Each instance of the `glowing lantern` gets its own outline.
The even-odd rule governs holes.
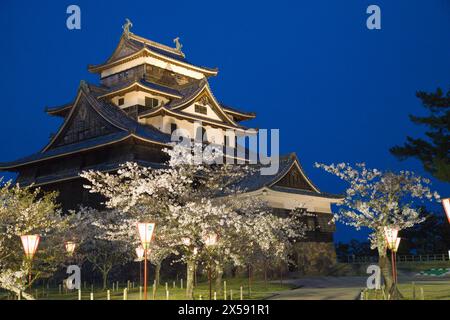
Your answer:
[[[144,256],[144,248],[140,246],[141,247],[137,247],[136,250],[136,254],[139,260],[142,260]]]
[[[72,241],[67,241],[66,243],[65,241],[65,247],[66,251],[70,257],[71,256],[72,256],[74,252],[76,247],[76,243]]]
[[[397,252],[398,250],[401,239],[402,238],[398,237],[396,239],[395,247],[393,249],[394,252]]]
[[[384,230],[385,235],[388,247],[388,248],[392,250],[395,249],[397,239],[398,235],[398,228],[392,227],[394,228],[385,227]]]
[[[203,236],[203,240],[206,246],[212,246],[216,245],[217,241],[217,234],[213,233],[210,233]]]
[[[149,247],[153,237],[155,227],[155,223],[138,223],[137,228],[138,226],[138,231],[141,241],[144,253],[144,300],[147,300],[147,256]]]
[[[155,227],[155,223],[138,223],[138,230],[143,249],[148,249],[149,246],[152,239]]]
[[[22,235],[21,238],[22,243],[25,253],[26,257],[31,260],[32,260],[33,257],[37,249],[40,240],[40,236],[38,235]]]
[[[450,198],[447,198],[442,200],[442,204],[444,208],[446,214],[449,222],[450,224]]]

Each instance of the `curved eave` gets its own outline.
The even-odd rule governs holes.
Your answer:
[[[240,121],[253,119],[257,116],[256,115],[255,113],[248,113],[238,112],[234,110],[227,109],[226,107],[223,107],[224,112],[225,112],[231,115],[240,119]]]
[[[49,115],[54,116],[64,116],[64,114],[68,112],[73,107],[73,103],[71,103],[58,107],[50,108],[46,107],[44,111]]]
[[[136,52],[129,55],[121,58],[110,63],[107,62],[102,64],[96,65],[92,65],[88,66],[88,71],[92,73],[99,73],[105,70],[138,58],[141,56],[153,56],[159,59],[169,63],[199,72],[207,76],[215,76],[219,73],[217,68],[214,69],[196,66],[191,64],[174,59],[155,52],[145,47]]]
[[[239,127],[241,127],[234,120],[230,118],[224,110],[221,105],[217,100],[212,91],[207,81],[205,81],[205,84],[198,90],[188,99],[182,103],[178,105],[172,107],[172,109],[177,110],[182,109],[189,106],[191,104],[199,97],[206,92],[206,93],[212,100],[215,107],[220,114],[222,114],[226,120],[234,126]]]
[[[190,114],[165,108],[166,107],[162,106],[154,110],[150,110],[149,112],[139,115],[139,119],[148,118],[154,117],[160,115],[169,115],[177,118],[188,119],[194,121],[199,121],[210,124],[211,126],[218,127],[233,129],[240,131],[246,130],[246,128],[242,126],[238,125],[230,125],[225,123],[217,122],[213,120],[207,118],[201,117],[197,117]]]
[[[179,99],[183,98],[182,97],[181,95],[177,95],[166,92],[152,88],[146,86],[138,82],[134,82],[128,86],[127,87],[112,91],[105,94],[99,96],[98,98],[110,98],[118,95],[122,95],[127,92],[136,91],[137,88],[138,90],[137,91],[144,91],[150,93],[155,93],[155,94],[164,96],[168,98]]]
[[[265,193],[265,191],[269,191],[276,194],[282,194],[297,195],[318,198],[328,199],[330,203],[338,203],[344,200],[344,196],[326,193],[315,193],[307,190],[290,188],[278,188],[280,187],[274,188],[265,186],[259,189],[248,193],[249,194],[259,194],[261,195]]]
[[[20,168],[32,164],[34,164],[63,157],[82,152],[90,151],[112,145],[126,140],[132,138],[149,143],[159,145],[165,147],[171,146],[170,144],[142,137],[136,134],[131,133],[124,136],[114,140],[104,143],[96,145],[83,148],[74,149],[74,150],[51,156],[41,158],[29,161],[22,161],[24,162],[15,161],[18,163],[9,162],[11,163],[0,163],[0,171],[7,171]]]
[[[273,186],[278,182],[291,170],[293,166],[296,166],[309,185],[310,185],[313,190],[319,194],[322,192],[312,183],[312,182],[305,173],[295,153],[290,154],[294,161],[293,162],[287,169],[283,175],[268,185],[268,187],[272,187]]]

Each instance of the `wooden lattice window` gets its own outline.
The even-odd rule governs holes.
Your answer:
[[[198,113],[206,115],[207,113],[207,107],[199,105],[195,105],[195,112]]]
[[[145,97],[145,106],[149,108],[154,108],[158,106],[159,102],[159,100],[151,97]]]

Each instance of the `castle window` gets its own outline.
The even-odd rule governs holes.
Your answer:
[[[198,127],[196,131],[196,136],[195,138],[196,142],[201,142],[209,140],[207,138],[206,129],[203,127]]]
[[[118,101],[118,105],[120,106],[124,104],[124,98],[119,98]]]
[[[204,106],[199,105],[195,105],[195,111],[196,113],[205,114],[206,116],[207,112],[207,108]]]
[[[158,106],[159,102],[159,100],[154,98],[149,97],[145,97],[145,106],[149,108],[154,108]]]
[[[171,134],[173,134],[173,132],[177,130],[177,124],[173,123],[171,123]]]

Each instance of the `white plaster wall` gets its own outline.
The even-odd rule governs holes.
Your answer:
[[[195,105],[198,103],[194,103],[187,107],[188,108],[183,109],[183,113],[184,112],[205,117],[211,119],[219,121],[223,121],[222,120],[218,115],[212,108],[210,105],[205,105],[199,104],[201,105],[205,107],[206,107],[207,111],[206,115],[204,114],[195,112]]]
[[[145,105],[145,97],[150,97],[158,99],[164,101],[166,104],[169,100],[166,98],[161,96],[155,95],[141,91],[131,91],[133,92],[129,92],[122,96],[117,96],[111,99],[112,102],[116,105],[118,105],[118,101],[120,98],[124,98],[125,100],[123,105],[119,106],[119,107],[123,109],[128,107],[131,106],[139,104],[140,105]]]
[[[146,118],[139,121],[144,124],[152,125],[163,132],[170,134],[171,132],[171,123],[177,124],[177,128],[185,130],[190,138],[195,138],[196,129],[201,125],[197,122],[192,122],[185,120],[180,120],[175,118],[171,116],[159,116],[161,115],[150,118]],[[214,143],[223,145],[225,142],[224,138],[225,130],[218,128],[213,128],[205,124],[202,124],[207,133],[207,137],[208,141]],[[228,135],[231,135],[230,140],[230,145],[234,147],[234,143],[235,141],[233,133],[228,133]]]

